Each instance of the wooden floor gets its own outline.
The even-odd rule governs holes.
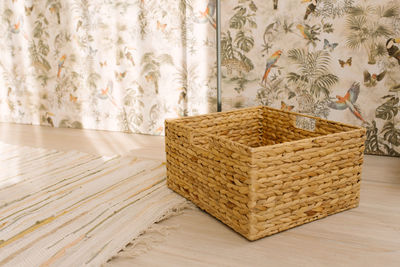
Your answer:
[[[188,210],[182,215],[176,216],[160,223],[165,226],[179,226],[176,230],[172,230],[163,243],[159,243],[148,252],[137,257],[120,256],[110,262],[107,266],[297,266],[400,266],[400,158],[366,156],[363,170],[360,207],[259,240],[255,242],[249,242],[210,216],[198,210]],[[77,150],[100,155],[123,154],[129,153],[144,157],[164,159],[164,138],[158,137],[110,132],[64,129],[55,129],[44,127],[0,123],[0,141],[5,143],[66,150]]]

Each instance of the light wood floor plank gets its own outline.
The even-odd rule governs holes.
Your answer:
[[[188,210],[182,215],[171,218],[160,223],[166,227],[179,226],[177,230],[173,230],[166,240],[156,245],[148,252],[132,259],[128,256],[115,258],[106,266],[261,266],[390,266],[400,266],[400,158],[366,156],[362,174],[361,201],[359,208],[344,212],[253,242],[249,242],[209,215],[198,210]],[[126,154],[130,153],[143,157],[165,159],[164,150],[164,139],[159,137],[109,132],[66,129],[56,129],[45,127],[0,123],[0,141],[7,143],[63,150],[75,150],[100,155]]]

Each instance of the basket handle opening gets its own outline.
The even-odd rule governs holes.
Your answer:
[[[296,128],[307,131],[311,132],[315,132],[317,129],[316,124],[317,120],[313,118],[306,116],[296,115],[294,118],[293,126]]]

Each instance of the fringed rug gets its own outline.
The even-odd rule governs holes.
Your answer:
[[[114,156],[110,157],[96,156],[74,151],[66,152],[27,147],[22,147],[0,143],[0,266],[99,266],[115,255],[131,241],[172,210],[184,204],[185,200],[167,188],[165,183],[166,175],[165,166],[161,161],[140,159],[132,156]]]

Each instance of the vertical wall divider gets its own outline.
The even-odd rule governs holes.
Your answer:
[[[221,0],[216,0],[216,39],[217,59],[217,111],[220,112],[222,111],[222,94],[221,81],[222,77],[221,72]]]

